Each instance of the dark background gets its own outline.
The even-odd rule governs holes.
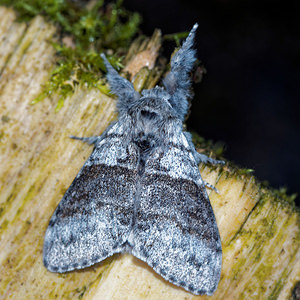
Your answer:
[[[299,10],[295,1],[253,1],[241,1],[225,0],[221,1],[159,0],[142,1],[138,0],[125,0],[124,5],[128,10],[140,12],[143,17],[142,31],[150,36],[157,27],[165,34],[190,30],[195,22],[199,24],[196,47],[198,52],[198,57],[208,71],[201,84],[195,85],[195,96],[190,117],[187,123],[188,130],[194,130],[207,139],[226,142],[226,150],[224,156],[242,167],[254,169],[256,177],[263,181],[267,180],[271,186],[277,188],[286,186],[289,194],[299,192],[300,150],[299,92],[300,34]],[[164,44],[167,58],[176,45]],[[299,195],[296,201],[299,207]]]

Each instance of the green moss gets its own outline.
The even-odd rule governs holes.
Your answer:
[[[198,152],[205,154],[209,156],[212,152],[217,159],[221,159],[225,148],[225,144],[221,142],[214,142],[211,140],[207,140],[196,133],[195,132],[191,132],[192,136],[192,140]]]
[[[4,115],[2,115],[1,120],[3,123],[6,123],[10,121],[10,118],[8,116]]]
[[[84,285],[81,289],[77,289],[78,297],[78,299],[83,299],[83,297],[87,289],[86,285],[85,287]]]
[[[1,130],[0,133],[0,141],[5,135],[5,134],[3,130]]]
[[[147,66],[146,66],[139,70],[139,71],[135,76],[133,83],[134,87],[136,91],[141,92],[142,90],[145,86],[148,78],[150,74],[150,71]]]
[[[56,66],[52,72],[49,80],[45,85],[43,90],[32,103],[36,103],[47,97],[51,97],[54,93],[58,92],[60,96],[56,108],[58,111],[62,106],[65,98],[69,96],[74,92],[76,85],[83,84],[90,88],[97,88],[103,92],[108,93],[108,91],[101,79],[102,73],[105,69],[101,58],[100,53],[104,52],[112,54],[107,57],[116,70],[122,67],[122,57],[126,53],[132,39],[138,30],[141,19],[139,14],[129,12],[122,7],[122,1],[105,4],[103,0],[97,0],[86,3],[80,1],[62,0],[27,0],[26,2],[22,0],[0,0],[0,5],[12,6],[18,13],[19,20],[23,21],[27,21],[38,15],[43,15],[50,22],[56,25],[60,34],[60,43],[51,42],[56,50],[58,58]]]
[[[275,199],[281,199],[288,203],[293,205],[295,204],[295,200],[297,196],[297,194],[288,195],[287,192],[287,188],[285,187],[280,187],[282,188],[272,190],[273,196],[274,194]]]
[[[297,198],[298,194],[296,193],[290,195],[287,193],[287,189],[286,187],[282,187],[278,189],[273,189],[275,188],[270,187],[268,182],[264,181],[260,185],[263,192],[265,198],[270,198],[274,201],[279,202],[285,206],[291,207],[295,213],[296,211],[300,216],[300,211],[299,207],[297,207],[295,203],[295,199]]]
[[[5,219],[0,226],[0,233],[4,231],[4,229],[5,231],[9,223],[7,219]]]
[[[180,42],[181,40],[186,38],[188,36],[189,32],[187,31],[183,32],[181,32],[177,33],[164,35],[163,37],[165,40],[174,41],[175,41],[175,42],[178,48],[180,46]]]
[[[254,171],[253,169],[241,168],[242,169],[237,169],[238,175],[240,176],[252,174]]]

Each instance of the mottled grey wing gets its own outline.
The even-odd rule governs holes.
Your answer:
[[[138,202],[136,203],[135,222],[132,237],[130,241],[133,246],[132,251],[133,255],[146,262],[158,273],[167,280],[196,294],[206,294],[211,295],[217,287],[220,277],[222,258],[221,242],[213,211],[196,163],[192,155],[185,137],[181,135],[172,140],[178,140],[161,151],[159,149],[147,157],[144,174],[136,197]]]
[[[101,261],[114,253],[122,251],[129,234],[132,221],[137,171],[137,162],[138,158],[136,148],[131,144],[123,140],[122,126],[116,123],[96,147],[76,177],[59,204],[51,219],[45,235],[44,248],[44,264],[52,272],[63,272],[86,267]]]

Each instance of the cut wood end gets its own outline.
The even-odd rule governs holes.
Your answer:
[[[44,233],[54,209],[84,162],[92,151],[92,147],[68,138],[69,135],[86,136],[99,135],[116,116],[114,100],[98,91],[78,88],[72,97],[66,99],[65,105],[58,113],[54,112],[56,95],[33,106],[29,104],[41,90],[41,86],[48,77],[52,66],[55,61],[54,51],[49,45],[48,40],[54,33],[53,26],[46,24],[40,16],[29,24],[15,23],[15,16],[12,10],[0,7],[0,32],[10,43],[0,43],[0,53],[5,53],[0,58],[0,68],[2,75],[0,85],[0,108],[2,124],[0,131],[0,274],[0,298],[29,299],[41,298],[122,299],[206,299],[206,296],[195,296],[165,281],[144,263],[129,255],[116,255],[99,264],[84,270],[61,274],[51,273],[47,271],[42,262],[42,249]],[[218,289],[211,299],[235,299],[239,298],[254,299],[258,294],[261,299],[288,299],[300,278],[299,229],[299,212],[286,202],[275,200],[276,196],[269,190],[261,187],[251,175],[240,176],[234,168],[226,167],[213,168],[208,165],[199,168],[204,180],[217,187],[221,194],[216,194],[212,189],[208,191],[220,231],[223,247],[223,262],[221,279]],[[161,73],[153,74],[157,81]]]

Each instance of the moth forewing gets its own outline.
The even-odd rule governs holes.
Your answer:
[[[135,194],[135,186],[137,174],[137,158],[136,147],[132,147],[122,139],[125,139],[120,133],[121,128],[116,124],[108,132],[105,137],[99,137],[99,141],[93,152],[80,171],[67,191],[53,214],[46,232],[44,244],[44,264],[52,272],[63,272],[87,267],[99,262],[117,252],[123,252],[129,233],[132,220]]]

